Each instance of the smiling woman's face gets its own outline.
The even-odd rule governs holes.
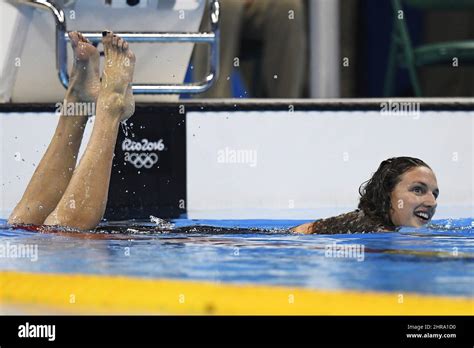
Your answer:
[[[423,166],[419,166],[409,170],[402,175],[401,180],[395,187],[391,194],[391,205],[390,216],[392,223],[396,226],[407,226],[420,227],[429,222],[434,215],[437,205],[436,200],[439,194],[439,191],[436,178],[432,170]]]

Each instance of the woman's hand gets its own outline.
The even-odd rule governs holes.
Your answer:
[[[309,222],[311,223],[306,223],[295,227],[290,230],[291,231],[297,233],[308,234],[312,234],[313,232],[313,228],[314,222]]]

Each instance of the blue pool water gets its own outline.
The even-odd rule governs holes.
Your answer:
[[[152,278],[168,278],[233,283],[273,285],[319,289],[337,289],[406,292],[442,295],[472,297],[474,292],[474,219],[435,220],[432,227],[422,229],[404,228],[397,232],[382,233],[327,235],[297,235],[288,232],[288,228],[307,221],[255,220],[173,220],[174,227],[150,230],[154,223],[140,222],[129,222],[125,224],[111,224],[99,233],[41,233],[12,228],[0,219],[0,248],[15,245],[37,245],[37,260],[0,256],[0,270],[12,270],[34,272],[123,275]]]

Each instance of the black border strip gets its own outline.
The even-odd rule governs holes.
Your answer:
[[[391,98],[389,99],[221,99],[181,100],[174,102],[150,103],[137,103],[136,108],[137,111],[146,111],[153,109],[159,108],[166,112],[167,109],[175,111],[184,105],[186,111],[232,111],[236,110],[241,111],[288,111],[291,104],[295,111],[364,111],[373,110],[380,111],[382,103],[392,102],[405,103],[420,103],[420,111],[474,111],[474,98]],[[51,103],[43,103],[21,104],[9,103],[7,104],[0,104],[0,112],[55,112],[55,104]]]
[[[29,316],[0,316],[0,324],[2,328],[1,347],[46,345],[52,347],[67,344],[85,345],[94,344],[108,345],[125,344],[129,347],[135,347],[146,343],[159,348],[163,344],[182,345],[189,347],[196,347],[200,345],[221,347],[236,343],[240,348],[252,345],[259,347],[281,345],[294,348],[296,344],[309,344],[308,347],[318,347],[323,343],[330,346],[342,344],[346,347],[352,347],[356,344],[375,345],[380,348],[388,345],[403,346],[425,346],[429,347],[444,346],[455,347],[460,345],[472,348],[472,331],[473,317],[463,316],[456,317],[384,316],[357,316],[349,317],[327,316],[316,317],[312,316],[136,316]],[[27,321],[31,325],[55,325],[55,341],[50,341],[46,338],[18,337],[21,325],[26,326]],[[456,338],[409,338],[406,334],[456,334]],[[408,329],[408,325],[422,325],[423,330]],[[436,329],[424,330],[426,325]],[[455,329],[440,329],[449,326]]]

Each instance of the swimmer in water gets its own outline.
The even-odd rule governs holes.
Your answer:
[[[363,184],[359,189],[361,196],[357,210],[337,216],[308,223],[292,228],[293,232],[309,234],[315,233],[320,234],[354,233],[361,232],[375,232],[394,231],[398,227],[405,226],[420,227],[428,223],[435,213],[437,205],[436,201],[439,193],[436,177],[432,170],[426,163],[419,159],[410,157],[397,157],[384,160],[370,180]]]
[[[8,223],[12,225],[26,224],[62,226],[82,230],[93,230],[103,217],[106,205],[114,150],[120,122],[129,118],[134,113],[134,101],[131,87],[135,58],[126,41],[110,32],[103,32],[103,42],[105,54],[105,67],[101,82],[99,76],[99,54],[96,48],[78,32],[70,32],[70,36],[75,58],[69,86],[65,99],[66,103],[85,102],[97,103],[95,124],[86,150],[77,168],[73,172],[88,116],[71,116],[61,115],[56,131],[22,198],[10,216]],[[436,211],[436,200],[439,194],[436,178],[431,168],[420,159],[408,157],[398,157],[383,161],[370,180],[360,187],[361,196],[358,209],[352,212],[293,227],[292,232],[310,234],[326,234],[393,231],[400,226],[421,227],[430,221]]]
[[[135,63],[135,56],[126,41],[108,31],[103,31],[103,41],[105,65],[101,80],[99,76],[99,52],[91,43],[78,32],[69,33],[74,54],[74,63],[68,89],[65,96],[65,105],[72,103],[95,103],[96,116],[91,137],[81,161],[75,169],[77,158],[88,116],[62,114],[51,142],[29,183],[21,200],[16,206],[8,220],[8,224],[58,225],[84,230],[93,229],[98,225],[105,211],[115,145],[120,123],[128,118],[134,113],[135,105],[131,86]]]

